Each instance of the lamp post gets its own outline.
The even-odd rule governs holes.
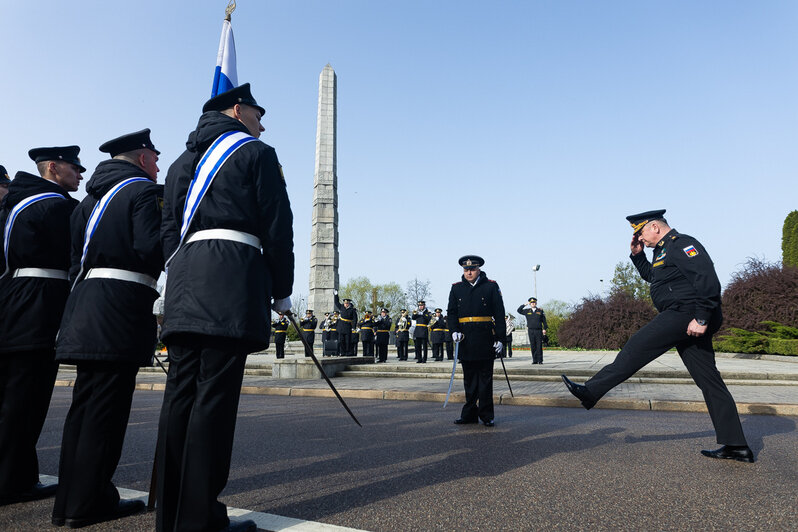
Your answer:
[[[537,298],[537,292],[536,273],[540,270],[540,266],[541,265],[537,264],[532,268],[534,280],[534,296],[536,300]]]

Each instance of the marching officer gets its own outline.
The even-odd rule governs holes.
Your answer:
[[[693,379],[702,391],[721,449],[700,451],[705,456],[751,463],[754,456],[745,439],[734,400],[716,367],[712,338],[722,324],[721,287],[713,263],[705,248],[693,237],[679,233],[670,227],[664,217],[665,209],[627,216],[633,230],[630,258],[643,279],[651,283],[651,297],[659,314],[630,338],[612,363],[604,367],[583,385],[573,383],[563,374],[563,380],[571,393],[578,398],[586,409],[592,408],[607,392],[633,375],[640,369],[670,349],[675,347]],[[644,247],[654,248],[652,264],[644,252]]]
[[[338,334],[339,348],[339,354],[342,356],[354,356],[355,350],[353,343],[353,328],[357,325],[358,317],[356,308],[352,304],[351,298],[344,298],[342,306],[339,300],[338,291],[334,289],[334,304],[339,313],[339,316],[336,325],[336,329]]]
[[[228,478],[240,392],[247,354],[269,347],[271,311],[284,312],[291,309],[290,297],[294,279],[293,218],[283,173],[274,149],[257,139],[264,129],[260,122],[265,110],[253,98],[248,82],[207,100],[195,131],[189,134],[186,151],[171,165],[166,180],[161,236],[169,270],[165,295],[162,338],[168,349],[170,362],[159,425],[156,530],[256,530],[253,520],[230,524],[225,505],[217,499]]]
[[[388,308],[382,308],[379,316],[375,319],[376,333],[376,337],[375,341],[377,353],[377,362],[387,362],[387,355],[392,321],[388,313]]]
[[[363,357],[374,357],[375,322],[373,320],[370,311],[365,311],[363,319],[358,324],[360,339],[363,345]]]
[[[285,359],[285,347],[289,325],[289,321],[283,312],[279,312],[277,319],[272,321],[272,327],[276,353],[276,359]]]
[[[543,364],[543,353],[542,349],[544,336],[548,327],[544,311],[541,309],[537,308],[537,299],[534,297],[530,297],[527,305],[520,305],[517,310],[518,313],[524,315],[527,321],[527,328],[533,360],[532,364]]]
[[[2,394],[2,407],[0,411],[0,505],[49,497],[55,493],[56,484],[44,485],[40,484],[36,445],[46,417],[58,367],[54,359],[56,337],[69,291],[70,241],[69,218],[77,203],[68,193],[77,190],[85,168],[80,163],[78,146],[34,148],[28,154],[36,164],[40,176],[19,170],[8,188],[8,193],[0,204],[0,228],[3,232],[2,259],[0,263],[0,390]]]
[[[53,524],[73,528],[130,515],[145,510],[144,502],[137,500],[121,500],[112,479],[120,458],[139,366],[151,366],[157,339],[157,324],[151,309],[158,296],[157,283],[164,262],[160,240],[161,205],[164,186],[156,184],[159,152],[150,140],[150,129],[146,129],[107,141],[99,150],[110,154],[111,159],[101,162],[86,185],[87,195],[71,215],[73,291],[68,298],[57,341],[56,361],[78,366],[72,402],[64,424],[59,469],[59,482],[52,518]]]
[[[487,427],[494,427],[494,413],[492,380],[494,359],[501,351],[504,338],[503,318],[505,311],[501,292],[496,282],[487,278],[486,274],[479,269],[485,261],[477,255],[468,255],[460,258],[459,263],[463,268],[463,275],[460,281],[453,284],[450,291],[447,314],[454,341],[460,344],[458,348],[458,359],[462,363],[466,401],[455,424],[477,423],[480,418]]]
[[[414,342],[416,363],[426,363],[428,352],[428,340],[429,336],[428,325],[432,317],[432,313],[426,308],[425,301],[418,301],[418,308],[411,317],[415,322],[415,327],[413,337]]]
[[[436,308],[435,313],[430,323],[430,338],[432,345],[433,360],[442,361],[443,359],[443,347],[445,340],[446,323],[442,315],[442,308]]]
[[[310,347],[310,351],[305,347],[305,357],[310,357],[313,352],[313,347],[315,340],[315,332],[318,322],[317,318],[313,314],[313,310],[308,309],[306,312],[306,317],[300,320],[300,326],[302,329],[302,335]]]
[[[403,308],[399,317],[397,317],[395,325],[395,341],[397,349],[398,360],[403,361],[408,360],[409,336],[409,329],[412,323],[407,310]]]

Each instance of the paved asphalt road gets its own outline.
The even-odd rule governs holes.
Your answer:
[[[334,399],[268,396],[242,396],[230,480],[222,498],[230,506],[373,531],[486,530],[795,530],[798,525],[798,444],[797,417],[745,415],[742,423],[758,459],[754,465],[712,460],[699,455],[701,448],[715,448],[714,434],[707,414],[505,406],[497,407],[497,427],[452,425],[460,406],[406,401],[348,400],[365,428],[358,428]],[[135,398],[123,455],[115,480],[119,486],[147,491],[162,393],[138,391]],[[70,388],[56,388],[48,420],[39,443],[42,474],[56,475],[62,423],[70,402]],[[48,530],[52,500],[0,507],[0,530]],[[153,530],[154,515],[144,515],[93,527],[87,530]]]

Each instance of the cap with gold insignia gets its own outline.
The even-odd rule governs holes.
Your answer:
[[[160,153],[154,146],[150,139],[150,134],[151,130],[146,128],[136,132],[123,135],[103,143],[99,148],[100,152],[109,153],[111,157],[115,157],[120,154],[144,148],[152,150],[159,156]]]
[[[349,302],[350,303],[353,301],[349,298],[345,298],[341,301],[345,302]]]
[[[307,314],[311,314],[311,315],[313,314],[313,310],[309,309],[307,309],[306,312]]]
[[[208,100],[204,105],[202,111],[204,113],[210,111],[223,111],[237,104],[245,104],[256,108],[261,114],[261,116],[265,115],[265,109],[258,105],[251,92],[249,83],[245,83],[228,91],[222,93]]]
[[[382,308],[381,311],[382,312],[388,313],[390,311],[386,308]]]
[[[417,305],[425,305],[425,301],[423,300],[419,300],[418,302],[417,300]]]
[[[666,212],[665,208],[660,210],[654,210],[632,215],[626,217],[633,229],[633,234],[636,234],[641,231],[644,226],[649,222],[653,220],[662,219],[665,212]]]
[[[537,302],[537,299],[534,297],[530,297],[528,300],[528,302]]]
[[[10,184],[11,181],[8,175],[7,171],[4,166],[0,165],[0,185],[6,185]]]
[[[64,161],[76,165],[81,173],[86,172],[86,168],[83,167],[78,156],[80,150],[80,146],[72,145],[74,146],[56,147],[40,147],[29,150],[28,155],[37,164],[41,162],[50,161]]]
[[[478,256],[474,255],[468,255],[461,257],[458,261],[459,265],[465,268],[476,268],[481,267],[484,263],[484,259]]]

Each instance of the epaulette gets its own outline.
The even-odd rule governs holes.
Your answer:
[[[496,281],[491,279],[487,279],[490,281],[488,282],[496,283]]]

